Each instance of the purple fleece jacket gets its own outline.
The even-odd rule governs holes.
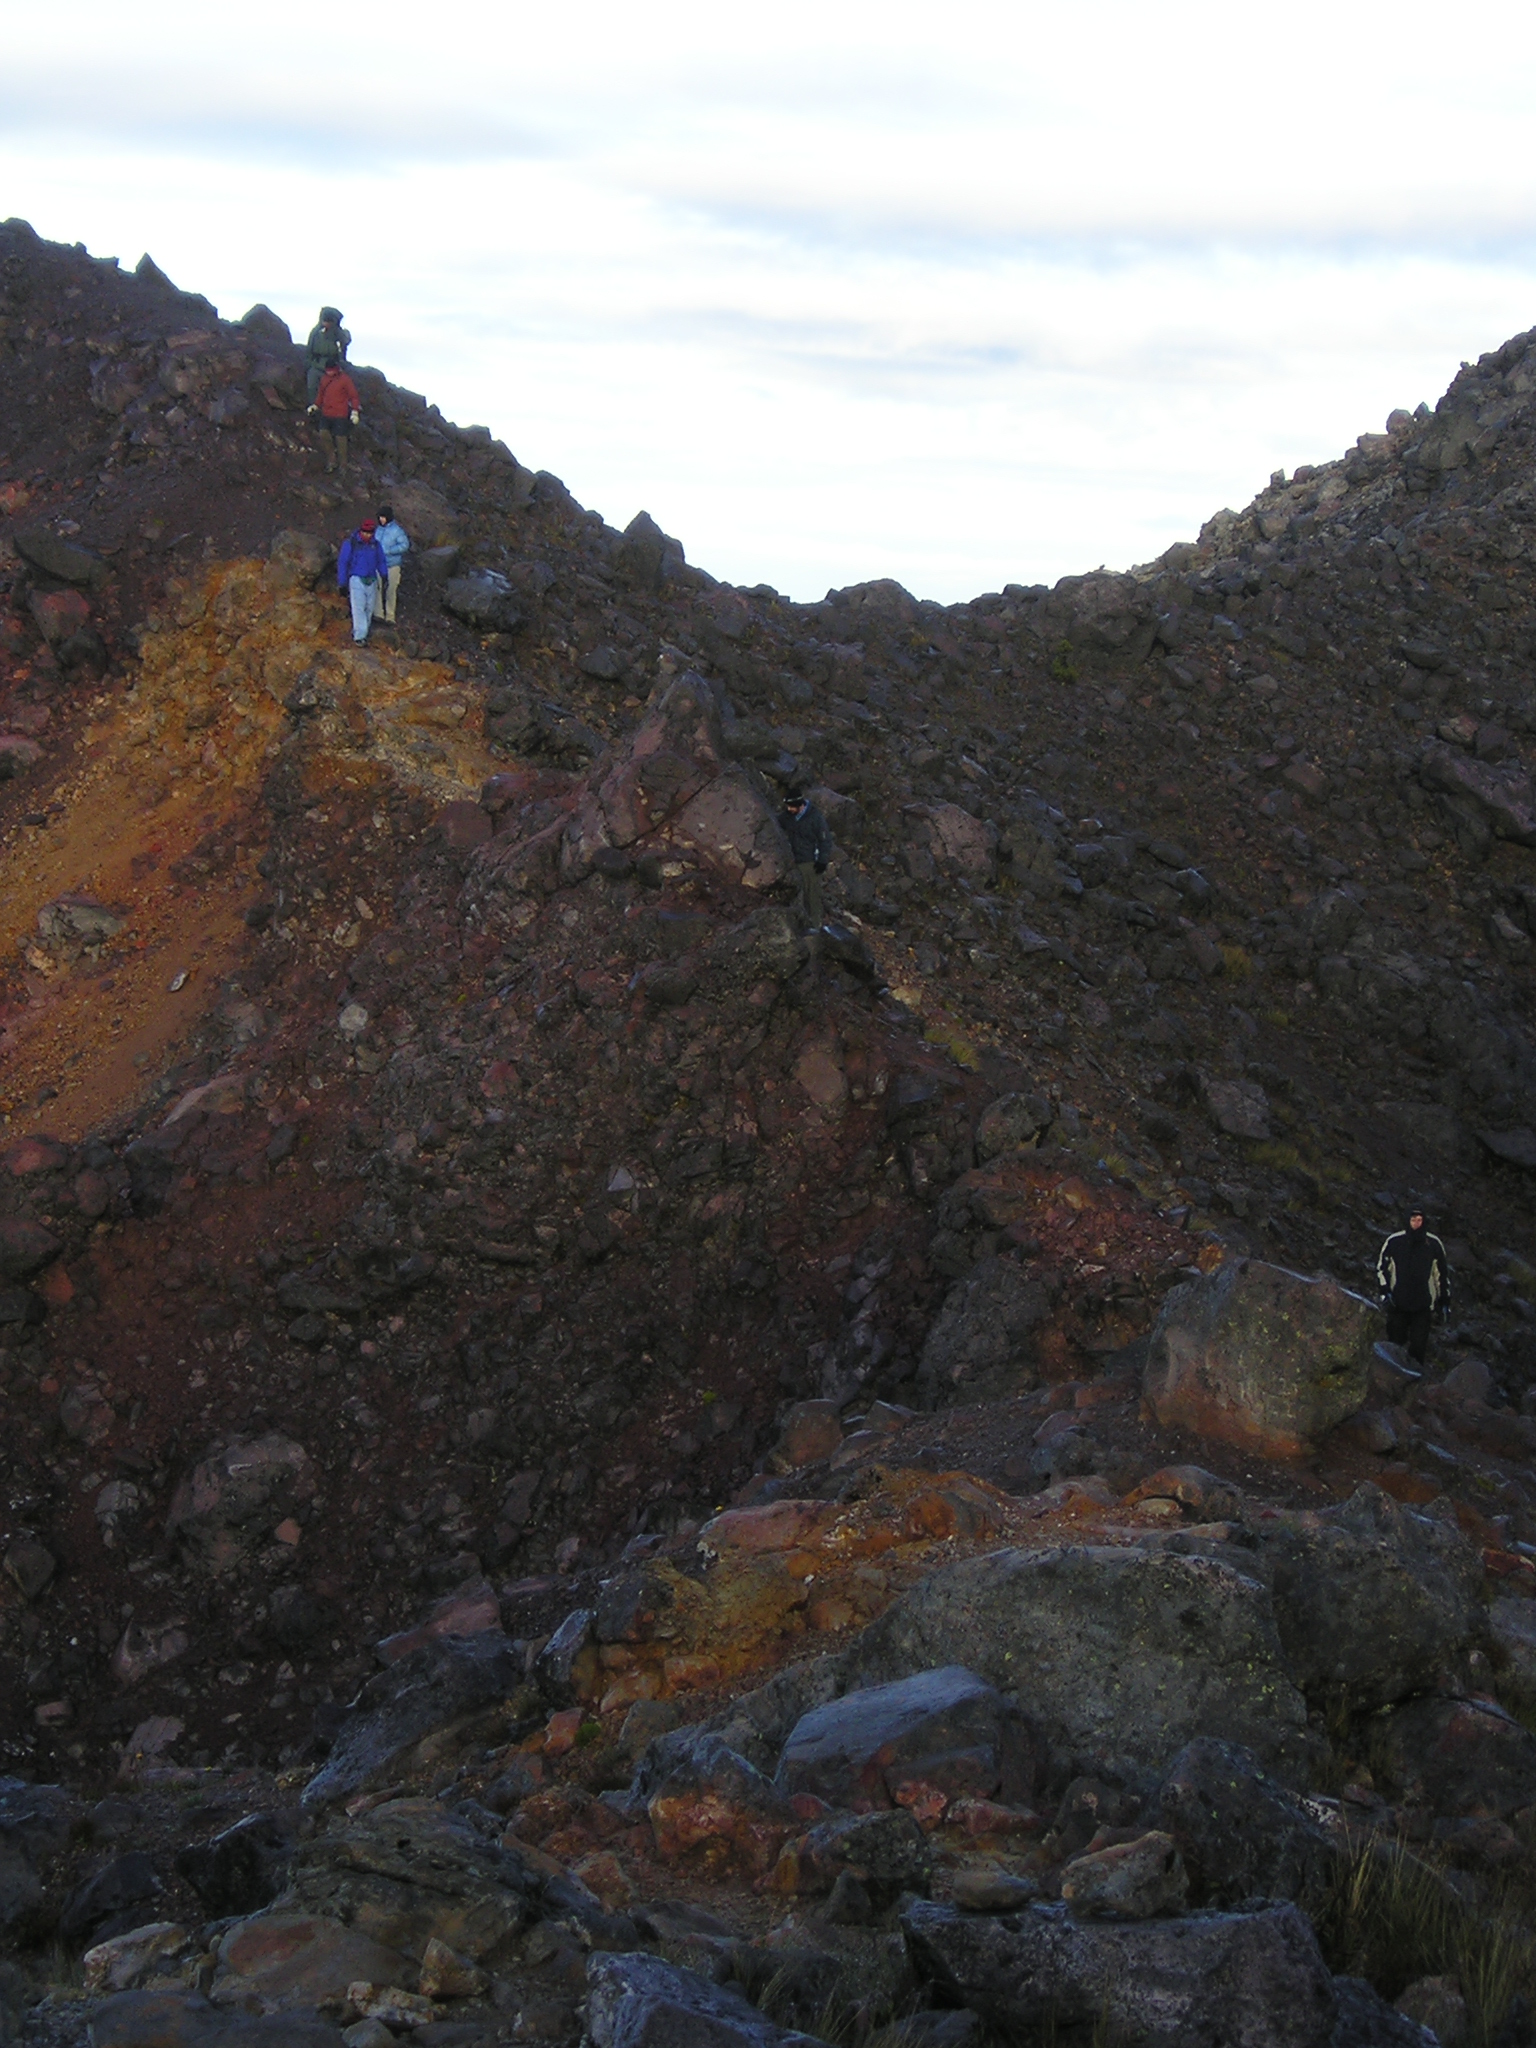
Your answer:
[[[338,587],[344,592],[351,577],[367,578],[387,576],[388,564],[383,551],[375,539],[364,540],[359,533],[354,533],[343,543],[338,555]]]

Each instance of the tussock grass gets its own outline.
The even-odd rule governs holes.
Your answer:
[[[1492,2048],[1518,1996],[1529,2002],[1536,1993],[1536,1945],[1529,1880],[1479,1887],[1480,1897],[1464,1898],[1442,1872],[1401,1844],[1367,1843],[1341,1862],[1334,1881],[1315,1907],[1314,1918],[1324,1955],[1335,1972],[1367,1978],[1385,1998],[1394,1999],[1412,1982],[1427,1975],[1450,1975],[1458,1978],[1470,2012],[1472,2048]]]

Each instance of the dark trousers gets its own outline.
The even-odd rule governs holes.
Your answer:
[[[796,863],[797,884],[802,911],[813,930],[821,926],[823,913],[822,882],[814,862],[805,861]]]
[[[1421,1366],[1425,1363],[1431,1320],[1431,1310],[1404,1310],[1392,1307],[1387,1312],[1387,1335],[1388,1341],[1405,1347],[1411,1357]]]

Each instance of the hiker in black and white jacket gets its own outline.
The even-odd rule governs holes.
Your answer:
[[[1377,1276],[1388,1318],[1387,1340],[1404,1346],[1419,1366],[1425,1363],[1431,1318],[1437,1312],[1448,1312],[1450,1295],[1450,1265],[1441,1238],[1427,1231],[1422,1206],[1415,1206],[1409,1214],[1408,1227],[1389,1236],[1382,1245],[1377,1264]]]

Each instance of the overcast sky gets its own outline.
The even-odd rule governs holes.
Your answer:
[[[1460,363],[1536,322],[1536,30],[1530,8],[1493,1],[1476,12],[1302,0],[1282,11],[1195,4],[783,1],[771,11],[698,4],[319,8],[276,0],[257,10],[74,0],[64,34],[48,9],[11,10],[0,78],[0,211],[131,265],[143,251],[233,318],[261,299],[305,333],[323,299],[343,306],[355,355],[496,435],[620,526],[644,505],[716,576],[818,598],[827,587],[885,574],[943,600],[1151,558],[1225,504],[1244,505],[1274,469],[1333,457],[1396,406],[1435,401]]]

